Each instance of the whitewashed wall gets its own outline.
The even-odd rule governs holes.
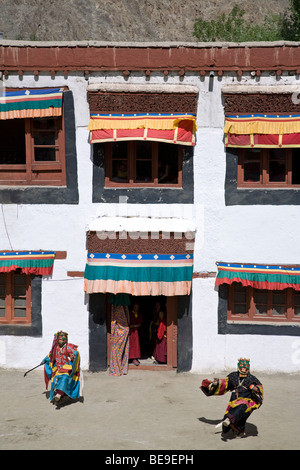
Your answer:
[[[200,96],[198,110],[198,138],[195,153],[195,203],[204,207],[204,225],[203,246],[200,250],[196,242],[195,261],[195,271],[216,271],[215,261],[268,263],[279,264],[299,264],[300,260],[299,246],[300,210],[299,206],[244,206],[225,206],[224,195],[225,169],[225,159],[222,133],[224,114],[221,98],[221,87],[226,84],[278,85],[300,83],[295,77],[284,76],[279,80],[272,76],[263,76],[258,80],[248,75],[239,81],[232,76],[219,80],[215,77],[213,92],[208,92],[208,78],[204,83],[200,83]],[[214,287],[214,279],[208,279],[194,279],[193,287],[193,371],[210,373],[224,369],[228,370],[236,368],[237,358],[241,356],[250,357],[252,371],[280,372],[298,372],[300,368],[300,341],[297,337],[252,335],[217,335],[217,319],[218,297],[217,291]]]
[[[22,250],[34,249],[67,250],[67,260],[55,260],[53,276],[42,281],[42,314],[43,334],[42,338],[0,336],[0,367],[13,368],[30,368],[37,364],[50,350],[54,333],[62,328],[69,332],[69,341],[79,345],[83,369],[88,369],[88,322],[87,299],[83,291],[83,278],[67,278],[67,271],[84,270],[86,250],[85,241],[85,228],[90,221],[99,216],[145,216],[194,218],[197,225],[197,232],[195,248],[195,272],[216,271],[216,260],[267,263],[291,263],[300,264],[298,250],[294,248],[299,246],[300,221],[298,206],[225,206],[224,196],[225,160],[222,131],[224,119],[220,88],[225,84],[239,83],[233,76],[214,79],[213,92],[208,92],[208,80],[188,74],[183,79],[172,73],[167,78],[160,74],[153,74],[147,83],[196,85],[199,89],[197,142],[194,159],[195,189],[195,205],[171,204],[92,204],[92,167],[87,127],[89,119],[86,88],[88,84],[99,82],[124,84],[125,80],[122,75],[110,75],[98,74],[86,80],[81,74],[71,73],[67,79],[58,73],[53,80],[48,74],[41,74],[37,79],[25,73],[21,81],[18,76],[9,76],[4,85],[11,87],[54,87],[66,85],[73,91],[75,110],[78,169],[79,205],[3,205],[3,210],[12,248]],[[275,336],[217,335],[217,310],[218,300],[213,278],[193,280],[193,372],[199,372],[235,368],[237,358],[242,355],[251,357],[252,368],[258,370],[291,372],[299,369],[298,351],[300,347],[296,338]],[[242,78],[241,83],[262,84],[279,84],[275,77],[261,77],[259,82],[249,76]],[[5,227],[0,215],[0,249],[10,249]],[[132,74],[126,83],[145,83],[145,74]],[[295,83],[295,77],[281,77],[280,83]]]

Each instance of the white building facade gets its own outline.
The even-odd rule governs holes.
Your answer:
[[[50,350],[54,332],[67,330],[70,342],[79,345],[82,369],[105,370],[109,360],[109,292],[123,292],[107,286],[99,291],[88,291],[85,272],[87,253],[148,254],[191,254],[194,259],[185,291],[134,291],[144,309],[159,297],[166,300],[167,311],[175,310],[169,318],[168,349],[171,357],[168,368],[199,373],[235,368],[238,356],[249,357],[254,370],[269,372],[300,372],[300,292],[297,288],[299,233],[300,178],[298,128],[298,95],[300,62],[297,46],[289,44],[208,45],[174,44],[31,43],[1,41],[1,130],[5,151],[0,152],[0,253],[0,368],[28,369],[39,363]],[[89,141],[91,121],[96,114],[115,117],[147,114],[166,117],[185,114],[187,135],[178,143],[175,137],[148,133],[145,139],[131,132],[122,139],[112,124],[111,133]],[[52,91],[63,94],[60,114],[22,114],[25,100],[17,92]],[[30,271],[30,306],[26,305],[26,295],[20,286],[18,295],[17,275],[24,274],[22,256],[30,258],[32,252],[52,254],[52,272]],[[113,165],[125,157],[110,149],[113,142],[126,143],[128,153],[135,149],[132,174],[127,174],[125,183]],[[161,141],[176,148],[175,176],[170,174],[173,161],[161,159],[169,171],[169,179],[160,184],[160,160],[155,153]],[[31,170],[26,149],[26,162],[9,155],[9,149],[22,153],[16,142],[24,130],[18,122],[24,123],[26,145],[31,148]],[[7,111],[7,96],[18,97],[21,103],[14,116]],[[150,143],[151,155],[139,157],[136,142]],[[48,117],[61,119],[62,130],[41,125]],[[8,269],[2,257],[14,253],[16,267]],[[50,138],[63,132],[60,148]],[[60,162],[51,152],[62,152],[65,158]],[[149,178],[139,179],[142,168]],[[20,174],[31,172],[30,181]],[[132,164],[127,153],[127,172]],[[229,131],[224,133],[225,116]],[[10,282],[9,273],[17,276]]]

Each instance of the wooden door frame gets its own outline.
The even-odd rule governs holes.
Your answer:
[[[177,368],[177,297],[167,297],[167,301],[166,305],[167,311],[167,367],[168,369]]]
[[[177,297],[175,296],[173,297],[166,297],[167,321],[167,364],[163,364],[155,365],[156,364],[146,365],[141,364],[137,368],[135,365],[129,364],[130,369],[156,370],[154,371],[163,370],[171,370],[177,368]],[[108,301],[108,295],[106,298],[107,326],[107,366],[109,369],[110,361],[110,347],[111,325],[111,305]]]

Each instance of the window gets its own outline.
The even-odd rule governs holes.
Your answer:
[[[119,141],[121,142],[106,143],[104,147],[105,157],[105,187],[125,186],[130,187],[140,186],[147,187],[182,187],[182,149],[179,145],[160,142],[144,141]],[[103,152],[103,147],[99,144],[94,144],[94,152]]]
[[[19,273],[18,270],[7,273],[0,273],[0,324],[29,324],[31,321],[31,276]]]
[[[245,287],[240,283],[235,282],[229,285],[228,302],[228,313],[227,317],[229,321],[253,321],[276,322],[300,322],[300,293],[291,288],[284,289],[279,291],[275,290],[269,290],[257,289],[250,286]]]
[[[278,187],[289,188],[300,187],[300,148],[281,148],[259,149],[248,149],[240,149],[238,163],[238,187],[264,187],[273,188]]]
[[[63,117],[34,118],[24,118],[1,120],[0,125],[1,145],[0,150],[0,185],[19,185],[62,186],[66,184],[65,160],[64,135]]]

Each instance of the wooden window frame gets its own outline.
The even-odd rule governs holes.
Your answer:
[[[286,163],[285,182],[273,182],[269,180],[269,158],[271,149],[265,148],[260,149],[252,149],[255,150],[260,150],[260,180],[257,182],[250,182],[244,181],[244,160],[245,150],[252,150],[250,149],[239,149],[238,158],[237,183],[237,188],[293,188],[300,188],[300,184],[292,184],[292,148],[285,148],[285,159]]]
[[[26,277],[26,317],[14,317],[14,305],[15,299],[14,294],[15,274],[20,274],[15,271],[6,273],[0,273],[4,275],[5,299],[5,316],[0,318],[0,325],[6,324],[15,325],[26,325],[31,324],[31,276],[24,274]]]
[[[65,147],[65,139],[64,110],[61,116],[50,118],[55,120],[54,129],[57,135],[55,146],[47,145],[43,147],[48,148],[55,148],[56,152],[56,161],[35,161],[34,156],[34,152],[35,148],[43,146],[38,146],[34,144],[34,123],[36,119],[51,119],[49,118],[24,118],[25,124],[25,142],[26,164],[0,164],[0,185],[5,186],[66,186],[66,170]],[[46,129],[40,132],[48,132]]]
[[[136,174],[136,152],[135,150],[137,141],[127,141],[127,159],[128,177],[128,182],[117,182],[111,180],[112,176],[112,143],[110,142],[105,143],[105,188],[114,187],[124,187],[128,188],[133,187],[147,187],[164,188],[169,187],[182,188],[182,172],[183,150],[181,146],[177,144],[169,144],[172,145],[176,145],[178,152],[178,183],[158,183],[158,148],[159,142],[151,141],[146,141],[152,143],[152,166],[153,182],[135,182]]]
[[[256,314],[255,309],[254,295],[255,289],[251,286],[247,286],[243,288],[246,290],[246,313],[242,314],[234,313],[234,293],[235,285],[241,283],[234,283],[228,286],[228,297],[227,320],[231,322],[261,322],[284,323],[286,324],[291,323],[300,323],[300,315],[296,316],[295,311],[294,294],[298,292],[291,288],[288,288],[281,291],[267,290],[267,314]],[[285,315],[277,315],[273,314],[273,304],[272,299],[273,293],[281,293],[285,295]]]

